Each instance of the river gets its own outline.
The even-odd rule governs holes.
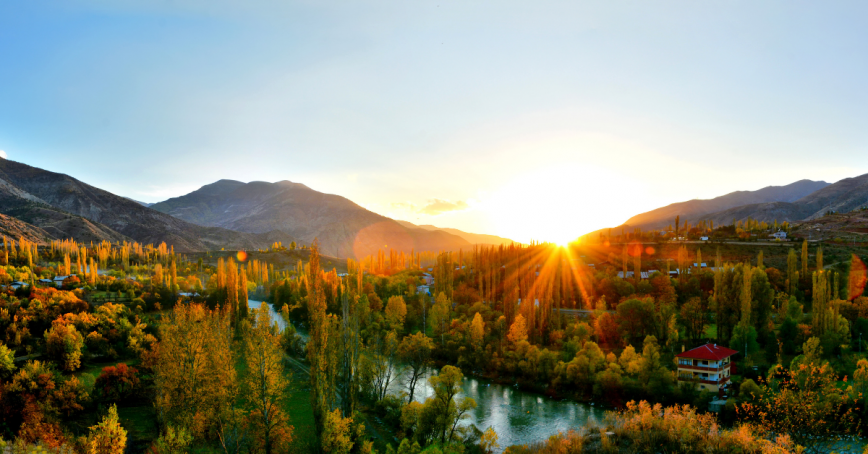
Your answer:
[[[501,451],[510,445],[531,443],[546,440],[552,435],[571,429],[579,429],[589,424],[602,423],[605,410],[588,404],[556,400],[541,394],[533,393],[471,377],[465,377],[462,384],[462,390],[458,398],[471,397],[477,402],[477,408],[471,411],[465,423],[472,423],[483,431],[492,426],[497,433]],[[432,388],[427,384],[427,376],[418,383],[414,398],[421,402],[434,394]],[[272,316],[281,328],[285,328],[285,323],[281,315],[268,305]],[[390,388],[393,394],[399,394],[403,389],[403,382],[397,381]],[[262,305],[261,301],[249,300],[248,304],[250,308],[257,309]]]

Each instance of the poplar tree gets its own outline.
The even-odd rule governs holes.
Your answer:
[[[790,294],[794,294],[797,287],[798,281],[798,263],[796,254],[794,248],[791,248],[789,251],[787,261],[787,290]]]
[[[816,271],[820,271],[824,270],[823,261],[823,251],[822,247],[819,247],[816,253]]]
[[[827,273],[821,270],[813,273],[812,277],[813,289],[812,296],[813,330],[812,332],[818,336],[824,335],[827,324],[828,295],[827,286]]]
[[[801,276],[807,279],[808,273],[808,244],[806,239],[803,239],[801,254]]]

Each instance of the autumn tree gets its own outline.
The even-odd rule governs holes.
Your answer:
[[[217,423],[216,416],[234,401],[237,384],[235,365],[235,357],[231,348],[232,334],[229,318],[225,312],[211,311],[200,305],[178,305],[160,326],[162,339],[158,347],[158,357],[154,366],[155,402],[161,422],[186,427],[195,435],[201,435],[215,428]]]
[[[81,366],[81,350],[84,345],[84,338],[76,329],[74,325],[66,322],[62,317],[60,317],[52,323],[51,329],[45,332],[44,336],[46,340],[46,351],[47,355],[55,360],[62,370],[67,371],[73,371],[77,369]]]
[[[519,314],[516,317],[513,323],[510,327],[507,336],[507,338],[514,347],[523,342],[526,342],[528,338],[528,331],[525,319],[523,315]]]
[[[330,339],[329,339],[332,323],[326,312],[327,301],[324,292],[324,285],[320,270],[318,240],[315,239],[311,247],[308,265],[308,307],[310,331],[308,346],[308,359],[310,364],[311,396],[318,433],[322,433],[327,414],[331,412],[336,405],[335,380],[335,356],[328,350]]]
[[[485,332],[485,325],[481,315],[478,311],[474,317],[471,323],[470,332],[470,337],[471,345],[473,349],[478,351],[483,348],[483,340]]]
[[[393,296],[388,299],[385,310],[386,321],[389,329],[399,332],[403,331],[405,319],[407,314],[407,308],[402,296]]]
[[[87,454],[123,454],[126,448],[127,436],[127,431],[120,424],[117,411],[117,406],[113,404],[109,407],[108,414],[104,417],[100,423],[90,428],[90,434],[87,441]]]
[[[856,401],[837,385],[838,380],[835,371],[826,363],[821,364],[812,361],[798,364],[792,369],[786,370],[777,364],[771,371],[758,397],[737,407],[738,414],[745,419],[756,423],[773,433],[790,435],[795,443],[806,448],[806,452],[813,453],[826,452],[825,447],[827,443],[845,439],[861,433],[862,419],[855,409]]]
[[[280,337],[274,325],[268,307],[264,303],[255,311],[256,321],[244,339],[244,357],[247,367],[247,374],[243,380],[242,387],[247,403],[251,410],[254,443],[259,444],[262,451],[268,454],[286,449],[291,441],[291,428],[287,416],[282,410],[289,382],[284,370],[283,353],[280,344]]]

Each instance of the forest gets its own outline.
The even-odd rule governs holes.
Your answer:
[[[666,446],[666,452],[689,452],[699,442],[713,452],[831,452],[845,443],[860,446],[866,409],[868,301],[862,247],[802,241],[765,245],[670,241],[660,234],[612,232],[564,247],[548,244],[481,246],[453,252],[385,251],[337,266],[323,266],[316,241],[292,267],[277,259],[289,249],[278,243],[263,251],[204,254],[193,260],[164,244],[113,243],[83,244],[70,240],[41,245],[4,237],[0,273],[0,446],[10,452],[247,452],[426,453],[635,452]],[[461,393],[461,383],[469,375],[562,399],[603,404],[610,412],[600,427],[579,427],[530,444],[500,447],[496,430],[467,422],[478,403]],[[710,342],[737,350],[732,380],[721,394],[698,389],[696,380],[678,375],[675,355]],[[771,227],[749,224],[734,226],[686,226],[688,234],[729,235]],[[710,401],[725,400],[718,412],[710,412]],[[683,236],[677,223],[669,237]],[[258,310],[249,300],[265,301]]]

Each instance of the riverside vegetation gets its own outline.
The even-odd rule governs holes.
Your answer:
[[[0,283],[8,286],[0,296],[0,431],[5,449],[28,451],[38,446],[58,452],[399,452],[629,452],[696,452],[698,445],[710,452],[822,452],[862,434],[868,371],[861,335],[868,324],[868,299],[862,296],[866,270],[857,254],[826,268],[820,245],[746,251],[729,246],[707,251],[715,266],[703,268],[701,245],[646,244],[641,237],[626,237],[564,248],[546,244],[482,247],[451,253],[386,252],[347,264],[347,274],[320,268],[317,243],[311,246],[308,262],[281,269],[238,253],[237,258],[190,261],[167,245],[55,242],[45,246],[8,239],[0,261]],[[580,427],[534,445],[500,447],[494,429],[467,425],[464,419],[477,403],[459,393],[464,374],[477,375],[572,399],[603,401],[616,409],[600,427]],[[708,341],[729,345],[743,353],[724,410],[718,415],[706,413],[711,396],[675,376],[674,354]],[[309,337],[305,344],[291,324],[280,333],[266,308],[247,312],[248,294],[267,301],[288,320],[305,327]],[[414,394],[432,367],[440,371],[427,379],[434,393],[421,403]],[[38,281],[64,275],[60,289]]]

